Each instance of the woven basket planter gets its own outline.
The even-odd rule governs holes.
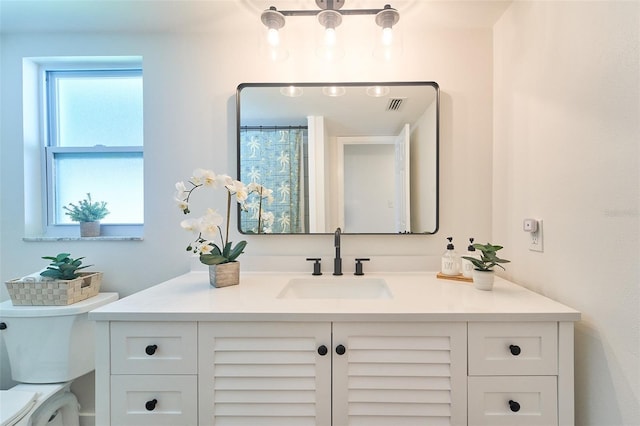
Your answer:
[[[18,279],[6,282],[7,289],[11,298],[13,305],[70,305],[94,296],[99,293],[103,272],[96,272],[94,273],[80,273],[78,278],[71,280],[22,281]]]

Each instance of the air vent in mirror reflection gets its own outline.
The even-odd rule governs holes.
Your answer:
[[[405,100],[405,98],[391,98],[388,103],[387,107],[387,111],[399,111]]]

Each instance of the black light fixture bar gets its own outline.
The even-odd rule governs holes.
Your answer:
[[[269,9],[279,11],[283,16],[315,16],[324,10],[328,9],[314,10],[278,10],[273,6]],[[343,10],[335,10],[342,15],[374,15],[386,9],[351,9]]]

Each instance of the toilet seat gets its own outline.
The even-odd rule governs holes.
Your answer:
[[[11,389],[0,394],[1,402],[0,407],[2,421],[1,426],[44,426],[48,424],[52,416],[56,415],[58,421],[51,424],[60,424],[66,426],[75,426],[79,425],[78,414],[78,400],[69,390],[70,382],[57,384],[20,384]],[[10,405],[11,401],[22,402],[22,404]]]

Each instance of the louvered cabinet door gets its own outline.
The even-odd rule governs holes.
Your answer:
[[[199,323],[199,385],[199,424],[220,426],[237,425],[259,426],[263,425],[284,426],[331,426],[331,323],[216,322],[212,323]]]
[[[388,323],[333,323],[333,426],[349,426],[466,425],[466,383],[466,323]]]

